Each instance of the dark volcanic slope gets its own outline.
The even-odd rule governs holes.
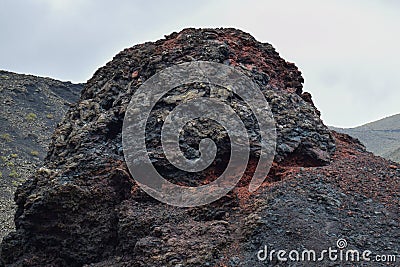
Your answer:
[[[55,128],[57,123],[61,121],[70,104],[78,100],[83,85],[66,82],[62,82],[52,79],[13,73],[5,71],[0,71],[0,158],[0,214],[2,214],[0,220],[0,239],[14,228],[12,220],[14,212],[13,195],[17,185],[33,174],[36,169],[41,166],[49,144],[51,136]]]
[[[397,162],[400,162],[400,113],[386,118],[357,127],[353,128],[339,128],[331,127],[336,131],[348,134],[359,139],[363,142],[368,150],[378,155]]]
[[[269,266],[264,262],[258,262],[256,252],[267,244],[276,249],[313,249],[318,251],[334,247],[338,238],[346,238],[351,248],[368,249],[375,253],[399,254],[399,167],[369,153],[360,143],[346,135],[331,133],[321,121],[309,94],[302,92],[303,79],[295,65],[284,61],[271,45],[258,42],[250,35],[234,29],[186,29],[153,43],[146,43],[124,50],[105,66],[99,69],[85,86],[80,101],[71,109],[55,132],[45,164],[34,176],[17,189],[16,198],[18,208],[15,219],[17,230],[2,241],[0,258],[4,264],[14,266],[202,266]],[[273,167],[262,187],[255,193],[249,194],[247,186],[258,155],[253,151],[248,170],[237,187],[226,196],[212,204],[194,208],[179,208],[160,203],[144,193],[132,179],[125,164],[121,144],[121,128],[126,109],[132,95],[143,82],[158,71],[175,64],[195,60],[214,61],[232,66],[256,82],[270,104],[277,125],[277,151]],[[196,84],[177,89],[154,110],[153,122],[162,122],[161,114],[178,105],[189,95],[210,95],[207,85]],[[172,178],[175,182],[196,184],[214,179],[220,167],[226,165],[226,155],[222,154],[208,172],[197,174],[176,173]],[[197,128],[187,127],[183,133],[182,149],[190,151],[189,141],[207,137],[212,124],[206,122]],[[159,150],[159,123],[150,123],[148,145],[150,153]],[[154,161],[160,172],[170,173],[170,166],[157,157]],[[248,113],[240,101],[233,96],[224,100],[226,104],[236,103],[236,108]],[[313,266],[313,263],[281,263],[280,266]],[[339,264],[325,261],[314,266],[334,266]],[[210,135],[224,147],[226,139]],[[256,133],[250,119],[249,132]],[[380,266],[375,262],[365,266]]]

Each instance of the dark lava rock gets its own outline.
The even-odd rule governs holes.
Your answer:
[[[78,103],[73,106],[55,132],[44,167],[18,189],[15,198],[18,208],[15,218],[17,230],[5,238],[1,247],[1,260],[4,265],[48,266],[266,266],[265,262],[257,261],[257,252],[265,245],[271,245],[278,249],[326,249],[334,246],[338,237],[344,237],[356,249],[370,249],[377,253],[388,251],[399,254],[398,237],[399,171],[390,167],[389,163],[366,152],[363,146],[350,137],[331,133],[321,121],[309,95],[302,93],[303,79],[296,66],[283,60],[271,45],[258,42],[250,35],[236,29],[186,29],[156,42],[149,42],[126,49],[94,74],[85,87]],[[133,180],[124,161],[121,140],[121,129],[128,103],[137,88],[158,71],[173,65],[194,60],[212,61],[232,66],[256,82],[269,102],[276,121],[277,135],[277,151],[274,164],[263,186],[257,191],[250,194],[247,185],[257,160],[257,149],[253,150],[248,170],[237,187],[224,197],[208,205],[192,208],[179,208],[160,203],[143,192]],[[214,135],[208,130],[219,127],[208,121],[199,121],[199,125],[186,128],[183,134],[182,148],[188,157],[196,157],[196,141],[207,136],[224,145],[226,141],[225,136]],[[209,94],[207,86],[197,84],[177,89],[162,100],[154,113],[154,118],[162,119],[161,113],[175,107],[188,95]],[[198,177],[194,174],[177,173],[172,180],[189,184],[212,180],[227,160],[224,151],[214,163],[214,168]],[[159,124],[155,123],[150,126],[149,149],[155,155],[159,148]],[[159,171],[171,172],[170,167],[161,159],[155,161]],[[238,110],[246,108],[233,96],[227,103],[237,102]],[[333,266],[332,262],[323,261],[314,266]],[[255,124],[249,123],[250,133],[257,133]],[[282,261],[280,266],[294,266]]]

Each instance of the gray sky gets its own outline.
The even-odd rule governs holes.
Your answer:
[[[188,27],[235,27],[250,33],[259,41],[271,43],[286,60],[296,63],[305,78],[305,90],[311,92],[326,124],[347,127],[356,126],[400,112],[400,56],[399,49],[400,3],[395,0],[348,1],[342,0],[322,1],[318,0],[242,1],[146,1],[64,0],[0,0],[0,34],[1,38],[0,69],[51,77],[76,82],[84,82],[91,77],[95,70],[103,65],[124,48],[146,41],[160,39],[166,34]]]

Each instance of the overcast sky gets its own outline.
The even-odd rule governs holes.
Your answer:
[[[235,27],[250,33],[259,41],[271,43],[286,60],[293,62],[300,68],[305,79],[304,90],[311,92],[326,124],[345,127],[356,126],[400,112],[400,37],[399,33],[400,19],[400,4],[396,0],[354,1],[337,0],[333,1],[308,0],[278,1],[172,1],[141,1],[123,0],[119,1],[91,0],[0,0],[0,69],[49,77],[76,82],[84,82],[92,76],[96,69],[103,65],[124,48],[146,41],[157,40],[170,33],[188,27]]]

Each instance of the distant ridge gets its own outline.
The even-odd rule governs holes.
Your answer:
[[[368,123],[358,127],[350,128],[345,128],[329,127],[338,132],[345,133],[357,138],[363,143],[364,143],[367,149],[375,154],[400,163],[400,114],[396,114],[376,121]]]

